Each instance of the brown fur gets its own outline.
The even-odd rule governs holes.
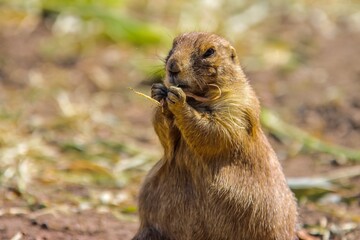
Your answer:
[[[164,148],[164,156],[153,168],[146,178],[141,190],[139,200],[140,228],[134,239],[139,240],[223,240],[295,240],[295,226],[297,218],[296,202],[286,183],[281,167],[274,152],[269,144],[260,127],[259,118],[260,108],[258,99],[250,86],[239,65],[234,48],[224,39],[216,35],[207,33],[192,32],[178,36],[174,41],[173,47],[166,60],[166,73],[165,86],[161,84],[154,84],[151,97],[164,102],[163,109],[158,106],[154,119],[154,128]],[[209,88],[207,84],[215,84],[221,88],[221,98],[202,102],[186,96],[185,91],[211,99],[216,89]]]

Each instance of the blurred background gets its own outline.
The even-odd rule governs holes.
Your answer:
[[[70,0],[0,0],[0,239],[30,239],[36,235],[52,239],[63,239],[71,236],[75,239],[130,239],[137,226],[137,194],[142,180],[146,173],[161,156],[162,149],[150,123],[155,104],[128,89],[132,88],[149,95],[151,83],[162,81],[164,60],[171,46],[172,39],[181,32],[198,30],[218,33],[231,41],[236,48],[243,68],[259,97],[263,107],[262,123],[283,167],[291,188],[295,192],[299,202],[301,226],[319,239],[360,239],[360,1],[320,0],[275,0],[271,1],[255,0],[152,0]]]

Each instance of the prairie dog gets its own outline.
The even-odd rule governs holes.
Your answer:
[[[166,75],[164,82],[152,85],[152,98],[162,102],[164,106],[156,108],[153,122],[155,130],[164,149],[164,155],[147,175],[140,192],[139,201],[140,228],[133,239],[138,240],[269,240],[296,240],[295,227],[297,220],[297,208],[295,199],[287,184],[277,157],[261,129],[259,120],[260,108],[258,99],[249,84],[240,66],[236,51],[227,40],[214,34],[201,32],[189,32],[176,37],[165,63]]]

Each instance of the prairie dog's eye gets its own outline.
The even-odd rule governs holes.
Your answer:
[[[207,51],[203,54],[203,58],[207,58],[211,56],[215,53],[215,49],[211,47],[212,48],[207,49]]]

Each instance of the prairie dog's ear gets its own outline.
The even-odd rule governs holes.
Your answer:
[[[234,47],[230,46],[230,52],[231,56],[230,54],[232,60],[235,64],[239,64],[239,62],[236,51]]]

